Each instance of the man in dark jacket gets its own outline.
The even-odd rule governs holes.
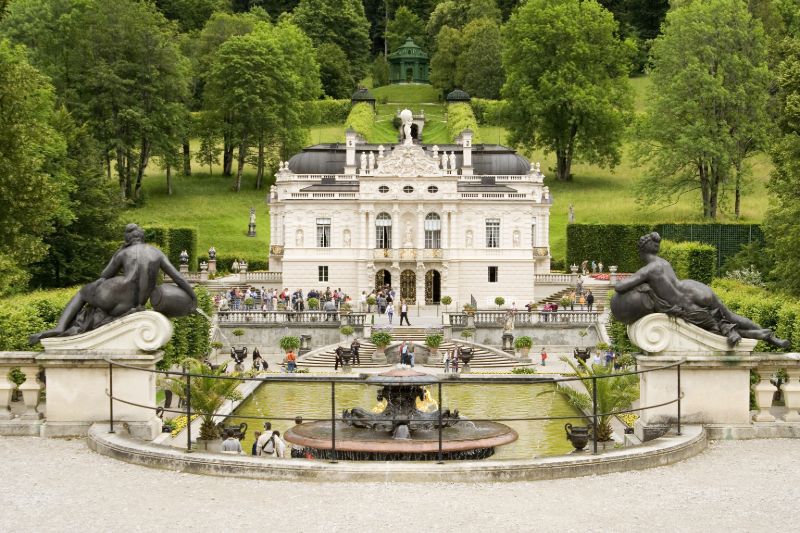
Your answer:
[[[587,311],[592,311],[593,304],[594,300],[594,296],[591,291],[592,290],[589,290],[586,297],[587,307]]]

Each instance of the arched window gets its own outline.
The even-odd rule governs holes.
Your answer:
[[[382,212],[376,218],[376,248],[381,249],[392,249],[392,221],[391,217],[388,213]]]
[[[425,236],[425,249],[441,249],[441,220],[439,215],[435,213],[429,213],[426,217],[424,222]]]

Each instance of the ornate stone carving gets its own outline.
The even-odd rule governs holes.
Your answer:
[[[427,155],[420,145],[397,145],[391,153],[381,160],[379,159],[377,168],[375,172],[375,176],[391,176],[408,177],[431,176],[440,176],[444,174],[439,167],[437,160]]]
[[[270,246],[270,254],[272,255],[279,256],[283,256],[284,252],[284,246],[282,245],[274,244]]]
[[[141,351],[150,352],[158,350],[168,342],[173,332],[173,326],[169,319],[160,313],[152,311],[142,311],[125,316],[98,328],[81,334],[63,337],[42,338],[41,343],[48,352],[102,349],[123,352]]]
[[[736,346],[732,347],[728,344],[726,337],[709,332],[697,326],[688,323],[680,318],[674,318],[662,313],[654,313],[645,316],[627,327],[630,340],[648,354],[688,356],[717,355],[750,355],[758,341],[754,339],[742,339]]]

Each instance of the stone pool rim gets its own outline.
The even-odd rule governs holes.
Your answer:
[[[193,474],[260,479],[332,482],[351,481],[376,482],[457,482],[532,481],[597,475],[669,465],[692,457],[706,449],[708,440],[706,430],[700,425],[683,425],[683,435],[670,435],[636,446],[613,449],[594,455],[589,452],[527,459],[456,461],[443,463],[404,461],[383,462],[375,461],[342,461],[335,463],[319,460],[293,459],[271,459],[241,455],[229,455],[200,452],[187,453],[181,450],[135,439],[122,433],[108,434],[108,424],[93,424],[89,432],[87,443],[92,450],[102,455],[138,465]]]

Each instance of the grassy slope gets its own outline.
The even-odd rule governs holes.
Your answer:
[[[198,226],[200,250],[206,250],[212,242],[221,254],[240,252],[254,255],[266,253],[268,222],[263,192],[254,191],[252,172],[246,176],[242,191],[237,196],[229,190],[231,179],[219,177],[220,169],[214,168],[214,176],[175,177],[173,197],[166,196],[163,173],[153,168],[144,185],[149,199],[145,208],[130,210],[127,219],[140,222]],[[568,183],[560,183],[552,179],[555,163],[552,153],[546,156],[539,151],[527,154],[533,162],[541,160],[554,201],[551,213],[551,245],[553,256],[558,259],[565,257],[567,213],[570,202],[574,205],[577,223],[680,222],[701,221],[699,194],[687,194],[676,205],[664,208],[637,205],[633,187],[636,181],[647,170],[634,167],[630,155],[630,146],[626,145],[622,162],[613,170],[578,163],[573,166],[574,180]],[[368,141],[385,143],[395,142],[397,135],[390,122],[399,107],[406,106],[417,112],[423,110],[430,119],[424,131],[425,143],[448,143],[443,106],[431,103],[437,101],[436,91],[431,86],[383,86],[372,91],[378,99],[385,96],[390,103],[378,105],[375,125]],[[764,154],[753,158],[753,180],[743,193],[743,222],[760,222],[768,203],[765,185],[772,165]],[[344,133],[341,125],[324,125],[311,128],[309,143],[344,142]],[[635,105],[638,112],[644,111],[649,80],[645,77],[630,79],[635,93]],[[480,132],[484,143],[506,144],[507,132],[502,127],[482,126]],[[246,238],[247,215],[250,205],[258,209],[258,238]],[[732,215],[723,215],[720,221],[732,221]]]

